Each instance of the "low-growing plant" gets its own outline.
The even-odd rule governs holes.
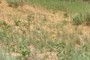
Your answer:
[[[83,15],[80,13],[78,14],[76,14],[73,18],[73,24],[76,25],[81,25],[84,21]]]
[[[27,60],[30,54],[30,49],[24,44],[22,44],[20,48],[21,50],[21,54],[23,58],[21,59]]]

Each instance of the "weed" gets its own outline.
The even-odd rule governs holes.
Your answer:
[[[27,60],[30,54],[29,48],[26,47],[28,46],[22,45],[20,49],[21,49],[21,54],[24,60]]]

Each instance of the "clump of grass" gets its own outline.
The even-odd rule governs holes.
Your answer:
[[[81,25],[84,21],[83,15],[80,13],[76,15],[73,17],[73,24],[76,25]]]
[[[31,3],[30,4],[39,6],[44,7],[51,10],[56,11],[63,10],[61,11],[66,11],[71,13],[72,12],[84,12],[85,10],[89,10],[90,6],[89,4],[82,2],[79,0],[27,0]],[[77,1],[78,1],[78,2],[77,3]],[[87,8],[86,9],[86,7],[87,7]]]
[[[30,49],[26,46],[28,45],[24,43],[27,41],[23,42],[22,40],[20,47],[22,58],[22,59],[27,60],[30,54]]]
[[[23,5],[25,1],[23,0],[6,0],[6,2],[10,5],[8,6],[15,7],[22,6]]]
[[[76,14],[73,18],[73,24],[75,25],[79,25],[84,24],[88,26],[90,25],[90,13],[88,12],[89,13],[86,12],[82,14],[83,13],[80,13]]]

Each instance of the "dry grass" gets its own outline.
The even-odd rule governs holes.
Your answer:
[[[8,6],[8,5],[5,1],[1,1],[3,2],[0,4],[0,37],[0,48],[4,48],[1,50],[4,50],[9,54],[15,57],[15,59],[24,60],[88,60],[90,55],[89,45],[90,35],[90,27],[83,24],[77,26],[72,24],[72,19],[71,14],[69,14],[65,12],[61,11],[53,13],[52,11],[49,11],[39,7],[34,7],[26,4],[21,8],[22,7],[15,8]]]

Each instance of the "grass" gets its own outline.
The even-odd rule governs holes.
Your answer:
[[[12,56],[8,54],[4,51],[3,52],[0,48],[0,60],[17,60],[16,57]]]
[[[41,15],[37,13],[37,14],[30,12],[25,20],[18,19],[16,16],[16,18],[12,18],[13,22],[14,25],[9,25],[6,21],[2,20],[0,20],[0,48],[2,48],[1,50],[6,52],[1,52],[0,57],[1,60],[45,60],[49,59],[50,60],[49,56],[57,58],[57,60],[90,60],[90,45],[89,47],[90,41],[90,37],[89,37],[87,32],[82,30],[82,28],[80,29],[78,25],[80,25],[84,23],[88,24],[89,24],[90,18],[88,12],[85,16],[85,14],[80,14],[76,15],[73,19],[73,23],[77,25],[78,26],[72,25],[72,23],[68,24],[66,20],[60,21],[59,21],[56,23],[50,21],[45,15],[41,14]],[[55,10],[72,11],[81,13],[87,11],[89,11],[90,5],[86,3],[82,2],[75,2],[69,1],[69,2],[57,0],[29,0],[29,3],[33,5],[43,6],[47,8],[48,9]],[[67,13],[66,13],[64,18],[65,18],[69,17]],[[17,6],[17,2],[15,2],[17,0],[11,0],[14,1],[15,3],[15,6]],[[53,54],[56,54],[56,56],[53,56]],[[49,52],[50,54],[46,53]],[[10,2],[12,1],[10,0],[9,0]],[[8,3],[11,4],[13,3]],[[9,54],[11,55],[6,55]],[[83,21],[84,18],[84,22]],[[13,54],[14,52],[14,56]],[[42,56],[43,54],[43,58]],[[18,54],[20,55],[17,55]]]
[[[77,14],[77,15],[73,17],[73,21],[74,25],[80,25],[84,23],[85,21],[84,16],[80,13],[81,14]]]
[[[14,53],[18,53],[21,55],[16,57],[18,58],[19,56],[19,60],[28,60],[29,57],[35,57],[31,59],[35,60],[33,59],[37,59],[39,60],[39,59],[43,60],[44,59],[48,59],[44,57],[42,58],[38,58],[37,56],[42,53],[42,54],[48,52],[52,53],[53,52],[57,52],[57,54],[58,60],[89,60],[90,58],[89,59],[90,52],[89,43],[88,43],[90,38],[86,36],[81,38],[84,40],[82,42],[79,36],[81,34],[77,31],[80,31],[78,27],[72,27],[76,29],[73,29],[74,32],[70,33],[66,31],[68,31],[65,27],[66,23],[65,25],[63,21],[62,23],[58,22],[57,24],[53,24],[50,22],[48,22],[47,18],[43,18],[38,20],[39,21],[35,20],[35,16],[31,14],[32,15],[29,14],[28,18],[27,16],[27,22],[20,21],[18,26],[17,24],[14,25],[16,26],[9,26],[7,23],[3,22],[6,24],[2,24],[2,28],[0,30],[0,40],[1,44],[5,45],[2,47],[11,54],[14,52]],[[35,47],[35,51],[33,52],[31,51],[32,47],[30,50],[29,46],[32,45]],[[30,29],[30,32],[28,27],[30,26],[33,25],[34,27],[34,29]],[[50,29],[50,33],[47,29],[43,29],[44,26],[46,26]],[[19,28],[17,31],[16,27],[20,27]],[[85,39],[85,44],[83,44],[83,42]],[[36,21],[37,21],[36,23],[32,23]],[[10,56],[9,58],[6,58],[10,60]],[[28,20],[29,22],[27,25]],[[17,23],[18,22],[13,22],[16,23]],[[50,24],[45,24],[48,23]],[[82,36],[84,36],[83,34]],[[37,52],[39,53],[36,53]]]
[[[32,5],[36,5],[34,6],[38,5],[37,6],[45,7],[45,8],[50,10],[57,11],[62,10],[60,11],[74,12],[82,12],[89,11],[90,10],[89,7],[90,9],[90,4],[89,4],[85,2],[80,1],[68,0],[70,1],[64,0],[52,0],[54,1],[50,0],[49,1],[47,0],[27,0],[26,2]],[[16,7],[24,5],[25,1],[23,0],[6,0],[10,7],[11,6]]]
[[[76,2],[78,1],[75,2],[71,1],[73,2],[69,1],[65,1],[55,0],[48,0],[50,1],[46,0],[29,0],[30,2],[30,4],[44,7],[47,9],[50,9],[56,11],[63,10],[61,11],[74,12],[80,12],[89,11],[90,9],[89,10],[90,6],[90,5],[86,3],[82,2]]]
[[[77,14],[72,18],[74,26],[75,25],[80,25],[85,24],[83,25],[89,26],[90,25],[89,21],[90,23],[90,13],[88,12],[89,13],[85,12],[87,13],[82,13],[84,14],[80,13]]]

